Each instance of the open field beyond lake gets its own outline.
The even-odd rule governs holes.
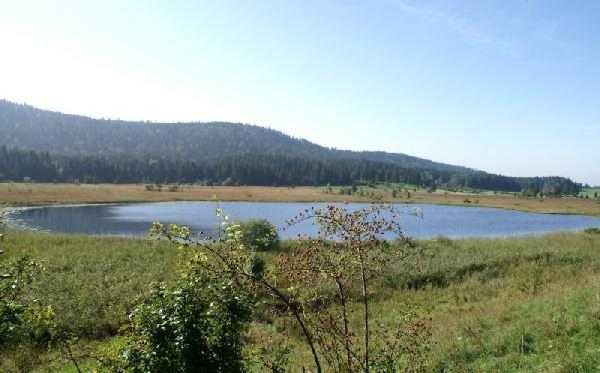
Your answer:
[[[598,348],[600,342],[600,235],[596,233],[549,234],[543,237],[487,240],[429,240],[417,242],[428,254],[418,267],[408,264],[385,275],[373,288],[374,301],[372,312],[375,323],[388,322],[400,317],[399,310],[410,309],[429,321],[432,335],[431,350],[425,356],[430,371],[477,372],[513,372],[534,371],[557,372],[593,372],[600,363]],[[41,304],[53,305],[58,328],[79,337],[73,351],[83,371],[98,369],[100,364],[94,356],[115,352],[121,342],[121,330],[138,298],[147,293],[153,281],[172,281],[183,253],[169,244],[142,240],[15,232],[9,231],[3,246],[9,258],[26,254],[44,264],[45,270],[33,284],[34,294]],[[37,350],[22,348],[0,351],[0,371],[75,371],[74,365],[55,350],[47,352],[42,346]],[[277,317],[253,321],[249,334],[249,348],[254,349],[279,340],[281,333],[296,333]],[[295,368],[311,363],[299,335],[289,362]],[[274,257],[275,253],[264,254],[268,262]]]
[[[233,201],[308,202],[371,202],[375,200],[388,202],[445,204],[456,205],[471,205],[502,208],[533,212],[577,214],[600,216],[600,200],[569,197],[561,198],[537,198],[516,196],[511,194],[437,192],[429,193],[424,191],[396,193],[395,199],[391,190],[381,187],[365,189],[373,195],[344,195],[337,192],[335,187],[332,192],[327,192],[326,187],[252,187],[248,186],[234,187],[219,186],[215,187],[182,185],[177,187],[176,191],[169,191],[169,186],[164,186],[162,191],[149,191],[144,184],[48,184],[26,183],[0,183],[0,203],[12,206],[69,203],[149,202],[168,201],[199,201],[210,200]]]
[[[600,196],[600,187],[597,187],[593,188],[584,188],[580,194],[581,196],[589,198],[599,198]]]

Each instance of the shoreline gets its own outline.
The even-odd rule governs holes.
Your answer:
[[[143,200],[121,201],[66,203],[60,202],[8,205],[3,205],[0,200],[0,219],[16,211],[33,209],[50,208],[63,208],[93,206],[103,206],[133,204],[185,203],[195,202],[200,203],[255,203],[259,204],[264,203],[285,203],[304,204],[308,203],[323,204],[362,204],[369,205],[373,204],[394,205],[425,205],[454,207],[477,208],[495,209],[527,213],[549,215],[582,216],[600,218],[600,215],[594,215],[572,212],[548,211],[549,212],[538,211],[534,211],[503,206],[493,206],[485,204],[471,203],[467,204],[424,201],[406,201],[402,200],[388,201],[366,201],[362,200],[342,201],[314,200],[315,201],[293,200],[227,200],[229,199],[209,200],[195,199],[185,200],[181,199],[171,200],[155,200],[149,201]]]
[[[453,206],[496,208],[508,210],[547,214],[580,215],[600,217],[600,200],[589,200],[572,197],[549,198],[541,199],[503,194],[472,193],[410,192],[408,199],[405,192],[394,198],[390,190],[382,189],[372,189],[380,198],[326,192],[323,187],[263,187],[241,186],[236,187],[183,185],[179,191],[147,191],[144,184],[48,184],[0,183],[0,208],[41,207],[61,205],[79,205],[168,202],[253,202],[326,203],[388,203],[412,205],[417,204],[427,204]]]
[[[0,206],[0,219],[6,228],[18,231],[57,234],[78,235],[82,234],[88,236],[132,238],[143,238],[136,234],[117,234],[62,232],[40,228],[26,224],[23,220],[19,218],[19,213],[23,211],[52,208],[73,208],[91,206],[109,206],[129,204],[190,203],[209,203],[217,205],[220,203],[251,203],[260,204],[264,203],[303,204],[309,204],[312,202],[283,202],[279,201],[275,202],[263,201],[219,201],[212,200],[208,201],[167,201],[133,202],[81,203],[70,203],[62,204],[58,203],[48,204],[41,204],[29,206]],[[398,208],[418,210],[420,207],[431,206],[468,207],[494,210],[498,209],[520,213],[529,214],[558,215],[587,217],[598,220],[597,224],[579,228],[565,228],[556,230],[523,232],[519,233],[492,234],[455,236],[437,235],[415,238],[418,240],[436,240],[437,237],[447,237],[453,240],[476,239],[488,239],[492,240],[525,237],[536,237],[562,233],[581,233],[591,227],[600,227],[600,217],[576,214],[547,213],[523,211],[498,207],[493,207],[473,205],[439,204],[416,202],[409,203],[403,202],[389,202]],[[363,204],[368,205],[368,202],[348,202],[352,204]],[[313,202],[323,204],[327,202]],[[389,204],[384,202],[378,202],[381,204]]]

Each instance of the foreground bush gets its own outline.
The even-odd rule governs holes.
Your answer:
[[[43,344],[51,339],[53,320],[53,312],[51,308],[44,308],[32,297],[28,290],[34,278],[42,269],[40,265],[28,257],[21,257],[15,260],[3,259],[4,253],[0,247],[0,348],[12,345],[26,343]],[[5,237],[0,233],[0,243]]]
[[[148,298],[139,305],[130,316],[129,335],[125,346],[113,367],[116,371],[147,372],[240,372],[244,370],[242,355],[242,336],[245,332],[250,318],[250,304],[247,297],[226,280],[212,276],[197,265],[193,265],[190,270],[175,287],[169,288],[162,284],[155,287]]]
[[[269,247],[260,238],[274,239],[274,228],[267,222],[252,222],[245,225],[228,223],[228,218],[218,211],[223,220],[224,236],[219,245],[193,239],[189,228],[175,225],[165,226],[156,222],[151,231],[155,237],[164,237],[181,247],[195,248],[197,256],[205,259],[197,263],[209,271],[215,279],[228,279],[261,300],[268,313],[285,317],[290,323],[280,334],[288,344],[302,341],[312,360],[306,362],[311,372],[378,372],[423,371],[426,367],[423,355],[428,352],[430,334],[428,322],[417,316],[408,317],[400,322],[374,324],[371,311],[374,290],[370,283],[391,268],[411,268],[405,260],[417,254],[416,247],[402,235],[396,213],[391,206],[373,206],[353,212],[333,205],[322,209],[305,210],[289,221],[290,226],[310,219],[318,225],[321,234],[318,238],[302,240],[295,248],[268,261],[254,251],[258,248],[251,240],[258,238],[262,249]],[[285,355],[289,353],[288,347],[276,345],[270,347],[276,359],[263,359],[264,366],[272,371],[287,371]],[[383,239],[386,233],[396,236],[398,245],[393,246]],[[396,315],[407,314],[402,306],[394,311]],[[306,370],[307,366],[303,364],[302,371]]]

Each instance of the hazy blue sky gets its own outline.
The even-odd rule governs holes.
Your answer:
[[[567,175],[579,181],[600,184],[600,1],[399,1],[158,1],[0,1],[0,97],[58,111],[102,117],[164,121],[238,121],[271,127],[327,146],[399,152],[509,175]]]

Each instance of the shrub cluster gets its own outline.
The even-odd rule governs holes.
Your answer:
[[[278,247],[279,241],[278,232],[276,227],[266,219],[254,219],[239,223],[240,229],[242,236],[240,242],[250,250],[265,251],[272,250]]]
[[[201,270],[197,267],[183,277],[176,286],[170,287],[157,283],[149,296],[138,305],[130,316],[129,335],[117,361],[113,365],[113,369],[120,371],[147,372],[244,372],[244,361],[242,357],[243,335],[250,320],[251,305],[248,298],[241,290],[234,287],[231,281],[213,276],[207,271]]]

